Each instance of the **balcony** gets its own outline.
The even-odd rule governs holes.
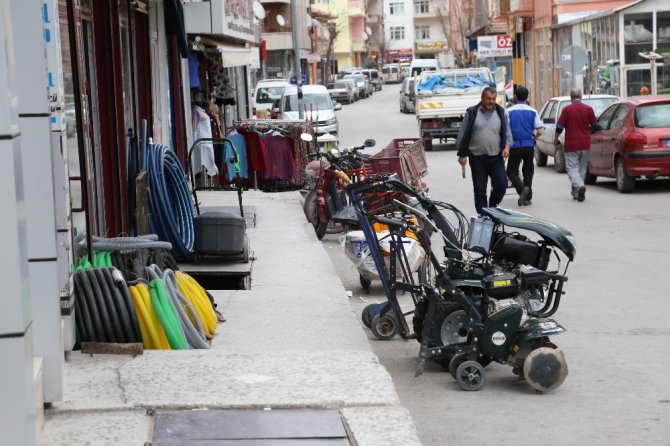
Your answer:
[[[415,41],[415,50],[418,52],[431,52],[440,51],[448,47],[446,41],[424,40]]]
[[[381,14],[368,14],[367,17],[367,24],[370,25],[376,25],[381,24]]]
[[[261,35],[261,39],[266,41],[266,48],[268,51],[275,50],[293,50],[293,37],[292,32],[263,32]]]
[[[364,41],[360,40],[361,41],[352,41],[351,44],[351,50],[354,52],[365,52],[366,50],[366,46]]]
[[[509,13],[516,15],[532,15],[533,11],[533,0],[510,0]]]
[[[365,16],[365,4],[364,0],[348,0],[347,4],[348,6],[348,16]]]

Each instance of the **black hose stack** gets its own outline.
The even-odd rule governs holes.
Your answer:
[[[74,275],[75,307],[75,317],[82,341],[116,343],[142,343],[142,338],[134,306],[125,281],[119,271],[114,268],[93,268],[78,270]]]

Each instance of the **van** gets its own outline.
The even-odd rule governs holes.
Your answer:
[[[367,75],[370,81],[373,86],[375,91],[380,91],[382,88],[383,80],[378,70],[376,69],[363,69],[362,72]]]
[[[290,83],[284,79],[268,79],[259,81],[254,91],[252,101],[252,114],[254,118],[261,119],[269,119],[273,103],[281,98],[286,87],[290,86]]]
[[[397,83],[402,82],[403,79],[401,71],[401,68],[399,64],[386,64],[382,66],[382,75],[384,83]]]
[[[410,76],[416,76],[422,72],[422,71],[426,71],[430,70],[435,71],[438,69],[438,64],[436,59],[413,59],[410,64],[409,71]]]
[[[326,87],[322,85],[302,85],[303,103],[306,111],[304,114],[305,119],[312,121],[316,135],[318,136],[328,133],[338,137],[338,121],[335,112],[336,108],[332,100]],[[299,120],[299,114],[297,92],[297,86],[291,85],[285,89],[280,102],[280,119],[289,120]],[[342,106],[338,103],[340,110]]]
[[[415,89],[415,77],[407,77],[403,82],[402,86],[401,86],[399,102],[400,106],[400,111],[403,113],[414,113],[415,111],[416,94]]]

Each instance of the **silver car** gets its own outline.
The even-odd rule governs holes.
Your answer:
[[[545,126],[544,133],[536,140],[535,157],[537,166],[542,167],[546,166],[548,157],[554,157],[554,166],[556,171],[560,173],[565,173],[565,160],[563,148],[564,134],[563,132],[559,138],[560,143],[558,147],[554,146],[555,125],[563,109],[571,103],[570,96],[562,96],[549,99],[541,109],[539,115]],[[597,118],[610,105],[618,101],[618,97],[610,95],[583,95],[582,102],[592,107]]]

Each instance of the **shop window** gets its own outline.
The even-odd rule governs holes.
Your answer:
[[[641,52],[645,52],[653,50],[653,12],[648,13],[628,14],[624,14],[624,44],[625,64],[644,63],[649,62],[638,54]]]
[[[643,91],[642,87],[650,88],[651,74],[649,69],[636,69],[626,71],[626,96],[630,96],[639,95]]]
[[[657,94],[670,94],[670,64],[662,66],[657,66]]]
[[[657,12],[657,40],[656,51],[660,54],[666,55],[670,59],[670,11]]]

